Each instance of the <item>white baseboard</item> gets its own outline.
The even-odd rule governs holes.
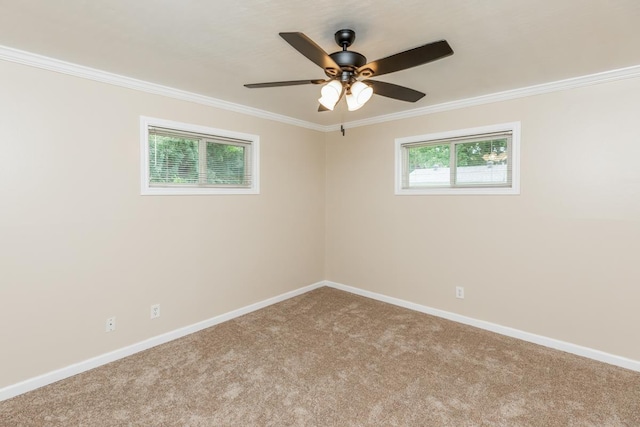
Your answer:
[[[245,307],[211,318],[207,320],[156,336],[126,347],[44,374],[0,389],[0,401],[8,399],[27,392],[92,369],[148,349],[182,337],[257,310],[305,293],[325,285],[323,281],[291,291]]]
[[[630,359],[547,337],[437,309],[330,281],[322,281],[268,299],[212,318],[207,320],[156,336],[132,345],[83,361],[0,389],[0,401],[2,401],[89,370],[199,331],[218,324],[319,288],[323,286],[330,287],[424,313],[537,344],[628,369],[640,372],[640,361]]]
[[[414,303],[396,298],[325,280],[325,286],[331,287],[348,292],[406,308],[457,322],[540,345],[617,366],[631,370],[640,372],[640,361],[635,360],[611,354],[598,350],[531,333],[493,323],[476,319]]]

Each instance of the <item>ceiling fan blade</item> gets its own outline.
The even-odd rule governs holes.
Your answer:
[[[372,80],[365,80],[362,82],[372,87],[375,94],[390,98],[408,102],[416,102],[426,95],[426,94],[409,88],[385,82]]]
[[[319,104],[318,107],[318,112],[321,112],[330,111],[330,110],[321,104]]]
[[[291,81],[271,82],[265,83],[245,84],[244,86],[248,88],[266,88],[273,87],[290,86],[310,84],[322,84],[328,81],[319,79],[318,79],[313,80],[301,80]]]
[[[364,65],[357,70],[358,74],[366,77],[382,75],[418,66],[453,54],[453,51],[446,40],[442,40],[431,43],[374,61]]]
[[[299,32],[282,32],[278,34],[293,47],[310,60],[325,70],[328,75],[332,76],[336,76],[341,70],[340,66],[318,45],[305,35]]]

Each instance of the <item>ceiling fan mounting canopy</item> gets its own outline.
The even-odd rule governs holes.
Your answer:
[[[259,88],[313,84],[323,84],[337,81],[342,85],[342,91],[335,101],[334,106],[346,93],[348,105],[352,99],[351,87],[357,83],[372,88],[373,93],[390,98],[410,102],[415,102],[424,97],[424,93],[408,88],[390,83],[367,79],[371,77],[387,74],[425,64],[453,54],[453,50],[445,40],[434,42],[368,63],[365,56],[357,52],[346,50],[354,43],[356,35],[352,29],[341,29],[335,33],[334,38],[337,43],[343,50],[329,54],[304,34],[299,32],[284,32],[278,34],[299,52],[324,70],[328,80],[320,80],[316,79],[250,84],[244,86],[250,88]],[[323,98],[320,98],[321,105],[318,111],[326,111],[334,108],[323,107]],[[359,80],[361,77],[368,80]]]
[[[344,49],[345,49],[351,46],[355,40],[356,36],[354,31],[350,29],[343,29],[337,31],[334,36],[334,38],[337,44]]]

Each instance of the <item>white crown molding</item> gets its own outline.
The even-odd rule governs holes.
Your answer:
[[[496,333],[547,347],[627,369],[640,372],[640,361],[631,359],[575,344],[497,324],[426,306],[400,299],[330,281],[325,281],[326,286],[384,302],[423,313],[435,316]]]
[[[200,104],[305,128],[323,132],[339,131],[341,125],[321,125],[218,99],[99,70],[0,45],[0,60],[8,61],[114,85]],[[640,77],[640,65],[629,67],[578,77],[505,91],[423,107],[406,111],[349,122],[345,122],[343,126],[353,128],[458,109],[531,96],[620,80]]]
[[[640,65],[629,67],[573,78],[489,94],[470,98],[443,103],[377,117],[344,123],[344,127],[354,128],[402,119],[415,117],[452,110],[526,97],[587,86],[640,77]],[[339,125],[327,126],[326,131],[340,131]]]
[[[0,60],[8,61],[82,78],[149,93],[200,104],[270,120],[319,131],[326,132],[326,127],[317,124],[262,110],[186,91],[165,86],[83,66],[28,52],[0,45]]]

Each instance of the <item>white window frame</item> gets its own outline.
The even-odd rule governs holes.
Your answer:
[[[141,171],[141,195],[204,195],[227,194],[259,194],[259,136],[179,122],[149,117],[140,116],[140,149]],[[182,185],[178,186],[169,184],[165,186],[149,186],[149,127],[160,127],[173,130],[203,134],[210,136],[213,140],[217,137],[239,140],[247,143],[250,147],[248,160],[250,164],[251,185],[246,187],[226,186],[214,186]]]
[[[395,195],[515,195],[520,194],[520,122],[510,122],[506,123],[472,128],[399,138],[395,138]],[[446,143],[448,139],[454,139],[501,132],[512,132],[509,163],[511,168],[511,187],[501,187],[493,185],[478,185],[463,187],[448,186],[444,187],[425,187],[403,188],[403,181],[406,165],[403,154],[404,144],[435,141],[442,141]],[[451,152],[452,158],[455,153]]]

